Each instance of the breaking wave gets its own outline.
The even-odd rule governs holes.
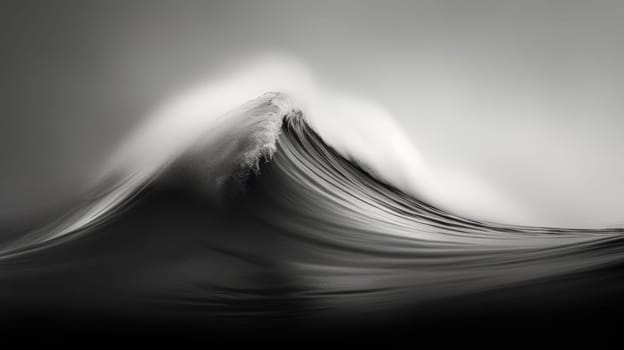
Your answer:
[[[112,167],[91,199],[61,220],[41,229],[27,233],[2,248],[0,275],[3,283],[12,283],[2,304],[21,305],[66,304],[113,313],[133,309],[137,314],[187,318],[211,324],[255,324],[259,319],[285,323],[294,320],[328,320],[379,313],[390,313],[429,303],[499,291],[538,289],[540,295],[574,282],[566,293],[581,295],[622,262],[624,250],[623,229],[565,229],[497,224],[465,218],[443,209],[408,191],[372,163],[330,146],[307,119],[306,112],[287,93],[267,93],[214,119],[208,128],[198,128],[193,137],[169,135],[169,139],[144,141],[151,153],[122,153],[125,159]],[[610,283],[599,284],[617,294],[622,285]],[[141,137],[131,138],[132,149],[145,149],[137,146]]]

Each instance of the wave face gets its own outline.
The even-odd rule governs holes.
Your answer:
[[[247,326],[301,322],[369,322],[399,315],[427,320],[430,315],[471,313],[485,305],[493,310],[561,305],[562,300],[586,300],[618,295],[623,289],[617,271],[624,257],[623,229],[565,229],[503,225],[477,221],[455,215],[405,193],[334,149],[308,124],[302,111],[283,94],[270,93],[246,104],[222,118],[210,134],[155,162],[156,166],[116,176],[88,202],[58,222],[28,234],[4,247],[0,263],[1,281],[12,286],[2,296],[2,305],[19,313],[28,308],[73,306],[71,308],[100,315],[130,315],[146,319],[182,319],[213,326]]]

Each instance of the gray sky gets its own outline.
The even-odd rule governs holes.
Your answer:
[[[531,214],[509,219],[518,223],[571,226],[624,225],[621,200],[624,196],[623,138],[624,84],[624,3],[616,1],[227,1],[3,1],[0,5],[0,136],[4,145],[0,150],[0,222],[45,210],[80,193],[92,170],[106,158],[125,134],[163,100],[192,85],[214,78],[234,63],[261,52],[279,52],[297,56],[324,82],[378,103],[390,110],[421,152],[439,170],[467,174],[492,187]]]

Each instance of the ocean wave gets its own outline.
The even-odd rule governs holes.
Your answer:
[[[271,91],[213,120],[209,127],[177,141],[128,164],[136,166],[115,167],[91,200],[58,222],[25,235],[3,248],[1,262],[2,279],[12,281],[16,298],[30,301],[42,298],[38,290],[45,289],[46,298],[62,299],[67,287],[89,297],[84,303],[104,300],[117,306],[124,303],[148,305],[166,313],[189,314],[208,320],[309,319],[368,313],[476,293],[569,279],[591,285],[596,277],[587,271],[605,271],[623,261],[622,229],[565,229],[497,224],[465,218],[440,208],[408,192],[379,174],[384,170],[359,161],[330,146],[308,121],[305,111],[288,94]]]

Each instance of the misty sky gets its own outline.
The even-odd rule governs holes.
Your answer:
[[[393,114],[420,151],[436,169],[485,183],[517,205],[523,214],[510,219],[516,223],[573,226],[624,225],[621,200],[624,196],[624,162],[622,158],[624,122],[624,46],[624,3],[615,1],[226,1],[1,1],[0,6],[0,126],[2,171],[0,175],[0,223],[44,211],[79,195],[95,167],[103,161],[126,134],[164,100],[193,85],[210,80],[257,53],[274,52],[295,56],[307,64],[321,81],[380,104]]]

